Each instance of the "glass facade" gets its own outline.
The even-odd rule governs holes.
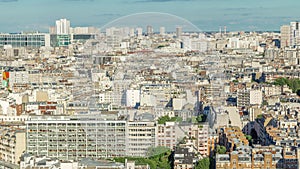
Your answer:
[[[0,34],[0,47],[2,47],[5,45],[10,45],[13,47],[32,47],[36,48],[44,46],[46,46],[46,38],[45,34]]]
[[[67,46],[71,44],[71,35],[67,34],[63,34],[65,35],[51,35],[51,46],[56,47],[62,47]]]

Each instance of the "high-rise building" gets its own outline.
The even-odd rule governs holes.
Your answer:
[[[141,28],[136,28],[138,38],[139,37],[141,37],[143,33],[143,29]]]
[[[56,34],[69,34],[70,32],[70,21],[66,19],[59,19],[61,20],[56,20]]]
[[[147,27],[147,35],[152,35],[153,33],[153,27],[149,25]]]
[[[165,27],[160,27],[160,35],[165,35]]]
[[[176,30],[176,37],[180,39],[182,35],[182,27],[177,27]]]
[[[300,44],[300,35],[299,22],[291,22],[290,25],[290,44],[293,48],[294,47]]]
[[[290,28],[292,28],[288,25],[283,25],[283,27],[282,25],[280,29],[281,35],[281,39],[280,43],[281,47],[282,48],[290,46],[291,37],[290,36],[291,31]]]

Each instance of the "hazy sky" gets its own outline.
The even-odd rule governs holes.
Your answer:
[[[72,27],[79,26],[93,26],[100,27],[113,20],[123,16],[135,13],[148,12],[160,12],[173,14],[186,19],[199,27],[199,29],[206,31],[214,30],[218,30],[220,26],[226,25],[228,30],[279,30],[280,25],[287,24],[291,21],[300,20],[300,0],[0,0],[0,32],[15,32],[31,30],[48,31],[48,27],[54,24],[56,19],[65,18],[70,19]]]

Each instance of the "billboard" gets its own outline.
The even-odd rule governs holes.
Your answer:
[[[8,88],[9,88],[9,72],[3,72],[2,75],[2,86]]]

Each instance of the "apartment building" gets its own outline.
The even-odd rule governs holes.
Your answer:
[[[188,148],[177,148],[174,153],[174,169],[190,169],[194,168],[195,160],[195,154],[194,152],[190,152]]]
[[[36,116],[27,121],[26,122],[26,130],[27,148],[26,146],[27,153],[37,156],[55,157],[64,160],[77,160],[83,158],[93,158],[93,159],[114,157],[126,155],[126,121],[93,116],[86,117],[66,116]]]
[[[146,156],[149,148],[158,146],[156,138],[157,132],[157,127],[153,115],[145,113],[137,116],[131,121],[127,121],[125,118],[117,117],[116,112],[102,112],[102,114],[69,116],[32,116],[26,123],[27,153],[36,156],[56,157],[62,160],[76,160],[84,158],[90,158],[94,159],[115,157],[122,156],[137,156],[135,157]]]
[[[26,147],[25,136],[25,130],[13,128],[5,128],[0,130],[1,135],[0,138],[0,160],[12,164],[19,164],[21,155],[25,151]]]
[[[261,105],[262,103],[262,91],[260,90],[256,90],[252,89],[250,90],[238,90],[237,95],[237,106],[241,108],[242,107],[249,107],[251,105]]]
[[[208,137],[208,127],[209,129],[208,123],[202,123],[204,124],[194,125],[193,125],[190,127],[189,134],[192,139],[193,143],[197,149],[198,152],[203,156],[207,156],[209,155],[208,142],[209,138]]]
[[[298,169],[299,153],[299,148],[291,147],[286,147],[271,145],[272,146],[267,146],[255,145],[254,147],[244,146],[239,147],[234,151],[228,154],[216,154],[216,168],[225,169],[234,168],[239,169],[243,168],[244,169],[258,169],[262,168],[277,169]]]
[[[126,147],[127,151],[126,155],[129,156],[139,157],[140,156],[146,156],[147,150],[151,147],[156,147],[157,145],[156,137],[157,129],[156,123],[152,114],[145,113],[135,117],[137,118],[133,121],[128,121],[127,124],[127,132],[128,134],[126,138],[127,138],[127,145]]]
[[[239,127],[225,127],[219,129],[219,144],[225,146],[227,150],[228,151],[230,152],[235,150],[236,147],[244,146],[248,146],[249,144],[249,143],[244,134]]]

